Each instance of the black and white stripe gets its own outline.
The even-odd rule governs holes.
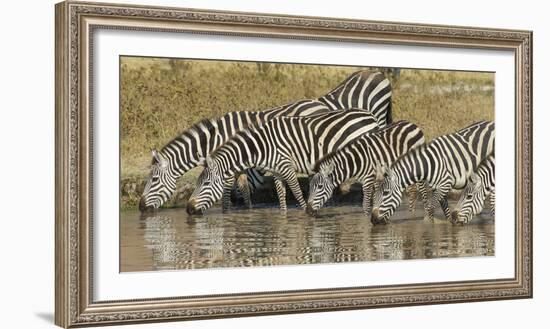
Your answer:
[[[364,109],[372,112],[375,117],[380,128],[384,127],[392,122],[391,91],[391,85],[389,81],[382,72],[375,72],[367,70],[362,70],[352,74],[335,88],[323,96],[318,99],[318,100],[332,110],[346,110],[352,108]],[[264,183],[263,173],[255,170],[247,170],[245,174],[249,181],[244,180],[242,176],[236,181],[237,190],[244,200],[246,205],[251,206],[250,194]],[[307,116],[307,113],[303,113],[299,116]],[[292,114],[286,113],[285,116],[291,116]],[[243,183],[248,182],[247,186]]]
[[[353,74],[342,83],[330,92],[317,100],[303,100],[260,112],[232,112],[216,119],[208,119],[201,122],[188,129],[168,144],[153,157],[151,172],[140,201],[140,210],[157,209],[168,200],[175,190],[175,183],[182,174],[200,164],[201,160],[235,133],[247,127],[251,124],[262,124],[277,117],[286,116],[309,116],[336,110],[344,110],[354,107],[367,109],[373,113],[381,128],[391,121],[391,85],[382,73],[378,72],[359,71]],[[244,198],[246,204],[250,206],[250,194],[264,183],[263,174],[255,169],[245,171],[246,179],[237,179],[237,189]],[[164,163],[164,168],[159,164]]]
[[[188,203],[188,213],[202,212],[223,196],[223,205],[228,204],[228,197],[224,192],[228,186],[232,186],[235,174],[249,168],[256,168],[271,172],[274,176],[277,191],[282,210],[286,210],[285,191],[284,183],[287,182],[293,194],[304,209],[306,204],[299,186],[296,173],[313,174],[314,165],[322,157],[344,146],[359,137],[378,128],[376,118],[368,111],[352,109],[347,111],[339,111],[308,117],[280,117],[272,120],[260,127],[241,131],[236,134],[210,156],[206,158],[206,166],[197,183],[196,188]]]
[[[177,179],[191,169],[204,162],[204,158],[221,145],[236,133],[251,125],[260,125],[274,118],[282,116],[292,116],[311,115],[332,112],[325,104],[315,100],[302,100],[297,102],[268,110],[255,112],[249,111],[230,112],[218,118],[204,120],[187,129],[180,135],[164,146],[161,151],[152,150],[153,159],[151,171],[140,201],[139,206],[141,211],[158,208],[168,200],[175,191]],[[253,173],[251,177],[261,177],[260,173]]]
[[[494,155],[491,155],[482,162],[470,178],[467,186],[463,191],[454,211],[450,214],[455,222],[463,223],[467,223],[472,220],[473,216],[479,214],[483,209],[487,197],[490,197],[491,212],[494,216],[495,208],[495,160]]]
[[[370,111],[377,119],[378,124],[381,129],[392,122],[392,112],[391,95],[392,97],[391,83],[382,72],[374,72],[366,70],[361,70],[353,74],[331,91],[317,100],[325,103],[331,110],[343,110],[353,108],[358,108]]]
[[[365,135],[333,153],[325,157],[318,162],[314,170],[317,172],[310,181],[309,194],[307,208],[308,213],[315,214],[332,195],[335,188],[348,179],[355,179],[362,184],[363,192],[363,208],[366,215],[370,218],[371,206],[371,201],[375,180],[377,166],[389,166],[399,157],[411,150],[425,144],[424,133],[415,125],[406,121],[398,121],[377,132]]]
[[[419,182],[425,182],[433,191],[433,200],[439,202],[448,220],[452,220],[450,211],[448,207],[447,195],[452,188],[459,189],[464,188],[475,169],[485,158],[494,153],[494,122],[483,121],[472,125],[455,133],[438,137],[426,145],[413,150],[397,160],[386,173],[380,188],[375,194],[372,217],[373,221],[387,223],[390,217],[400,204],[402,192],[406,187]],[[433,202],[428,209],[428,218],[433,220]]]

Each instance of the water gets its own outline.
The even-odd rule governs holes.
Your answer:
[[[485,215],[464,226],[453,225],[443,220],[436,220],[434,224],[424,221],[420,217],[410,218],[404,207],[400,208],[392,218],[391,224],[374,226],[367,220],[359,206],[324,207],[317,218],[312,218],[299,209],[289,209],[286,216],[279,213],[278,209],[273,207],[247,210],[233,210],[223,215],[218,207],[211,209],[203,216],[188,216],[184,209],[161,210],[154,215],[142,217],[139,212],[121,212],[121,272],[140,271],[283,265],[417,259],[474,256],[494,256],[494,221]],[[417,209],[416,214],[421,217],[422,209]]]

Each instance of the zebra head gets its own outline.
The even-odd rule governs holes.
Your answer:
[[[371,220],[372,224],[377,224],[382,223],[387,224],[390,218],[400,204],[403,190],[399,185],[396,173],[392,170],[382,166],[377,166],[377,170],[376,177],[379,187],[375,192],[373,200],[373,208]]]
[[[158,209],[163,204],[172,196],[176,188],[176,181],[177,177],[173,174],[168,160],[162,153],[155,150],[152,150],[153,161],[151,171],[140,200],[139,204],[139,208],[141,212]]]
[[[462,193],[454,211],[451,213],[452,221],[465,224],[472,220],[473,216],[479,214],[483,209],[485,199],[487,194],[483,186],[482,179],[475,173],[473,173],[467,186]]]
[[[224,185],[223,173],[221,171],[220,167],[209,155],[205,160],[205,167],[198,179],[195,189],[187,203],[187,210],[188,214],[200,214],[213,205],[213,203],[220,199],[223,195]]]
[[[336,186],[334,178],[332,174],[335,167],[333,162],[329,162],[321,165],[318,173],[317,173],[311,178],[309,188],[309,196],[306,211],[309,215],[315,215],[317,212],[332,195],[334,190]]]

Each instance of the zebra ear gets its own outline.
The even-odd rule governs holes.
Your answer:
[[[208,155],[205,159],[206,167],[211,168],[215,168],[216,166],[216,165],[213,159],[209,156]]]
[[[202,156],[201,156],[200,152],[197,152],[196,155],[196,157],[198,161],[197,166],[204,166],[206,161],[206,158]]]
[[[168,164],[167,160],[164,157],[164,156],[155,149],[152,149],[151,151],[152,155],[156,160],[159,165],[163,168],[166,168]]]
[[[476,188],[479,188],[481,186],[482,182],[481,178],[478,174],[474,173],[473,173],[471,177],[472,182]]]
[[[387,176],[390,177],[390,180],[395,183],[397,182],[397,177],[395,173],[390,171],[388,171]]]
[[[377,164],[376,167],[376,175],[375,180],[378,181],[383,181],[387,172],[387,168],[385,165]]]
[[[334,170],[335,166],[334,167],[334,163],[330,162],[332,163],[330,163],[322,168],[321,167],[321,171],[320,171],[323,176],[327,176],[331,174]]]

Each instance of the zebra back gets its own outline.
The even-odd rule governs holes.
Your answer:
[[[299,101],[263,111],[261,112],[265,115],[264,120],[268,121],[274,118],[282,116],[308,116],[321,114],[326,113],[332,111],[326,104],[321,102],[317,100],[309,99]]]
[[[213,152],[211,156],[206,158],[206,167],[199,177],[196,187],[187,205],[187,211],[191,214],[206,210],[222,197],[226,186],[233,184],[235,174],[249,168],[259,168],[273,173],[277,183],[277,190],[282,209],[286,209],[282,180],[286,180],[294,195],[302,207],[306,207],[295,173],[313,174],[313,166],[316,160],[338,148],[342,147],[356,138],[378,128],[376,119],[369,111],[361,110],[349,110],[347,111],[336,111],[309,117],[282,117],[276,118],[257,128],[246,129],[237,133],[224,144]]]
[[[375,164],[383,164],[389,166],[398,158],[407,152],[425,143],[424,135],[421,129],[414,124],[404,120],[393,123],[375,132],[366,134],[341,148],[327,155],[318,161],[314,167],[314,171],[318,172],[324,167],[332,162],[336,162],[345,174],[339,179],[345,180],[354,177],[354,174],[361,172],[370,172]]]
[[[494,154],[495,140],[494,121],[480,121],[458,131],[457,134],[463,137],[467,141],[470,146],[472,151],[476,156],[476,167],[489,155]]]
[[[292,159],[297,171],[306,174],[312,174],[314,166],[318,159],[331,152],[346,145],[356,139],[367,133],[377,129],[376,119],[368,111],[357,109],[352,109],[347,111],[338,111],[307,117],[282,117],[276,118],[257,128],[246,129],[236,134],[223,145],[212,153],[212,158],[220,162],[218,166],[230,171],[230,175],[250,167],[262,167],[267,170],[274,170],[277,166],[281,156]]]
[[[227,141],[230,137],[246,128],[253,127],[258,127],[275,118],[283,116],[307,116],[324,113],[331,111],[321,102],[314,100],[302,100],[279,107],[262,111],[241,111],[229,112],[219,118],[205,119],[187,129],[177,137],[163,147],[161,153],[169,159],[173,169],[180,175],[199,164],[202,158],[206,157],[217,148]]]
[[[331,110],[340,110],[352,108],[359,108],[371,111],[376,118],[380,127],[384,127],[392,122],[391,87],[391,83],[382,72],[371,72],[367,70],[363,70],[354,73],[345,80],[339,85],[325,95],[319,98],[319,101],[324,102]]]
[[[410,122],[403,120],[393,123],[377,132],[364,137],[370,145],[369,149],[372,153],[377,164],[391,165],[397,158],[418,147],[425,144],[425,138],[421,129],[416,125]]]

